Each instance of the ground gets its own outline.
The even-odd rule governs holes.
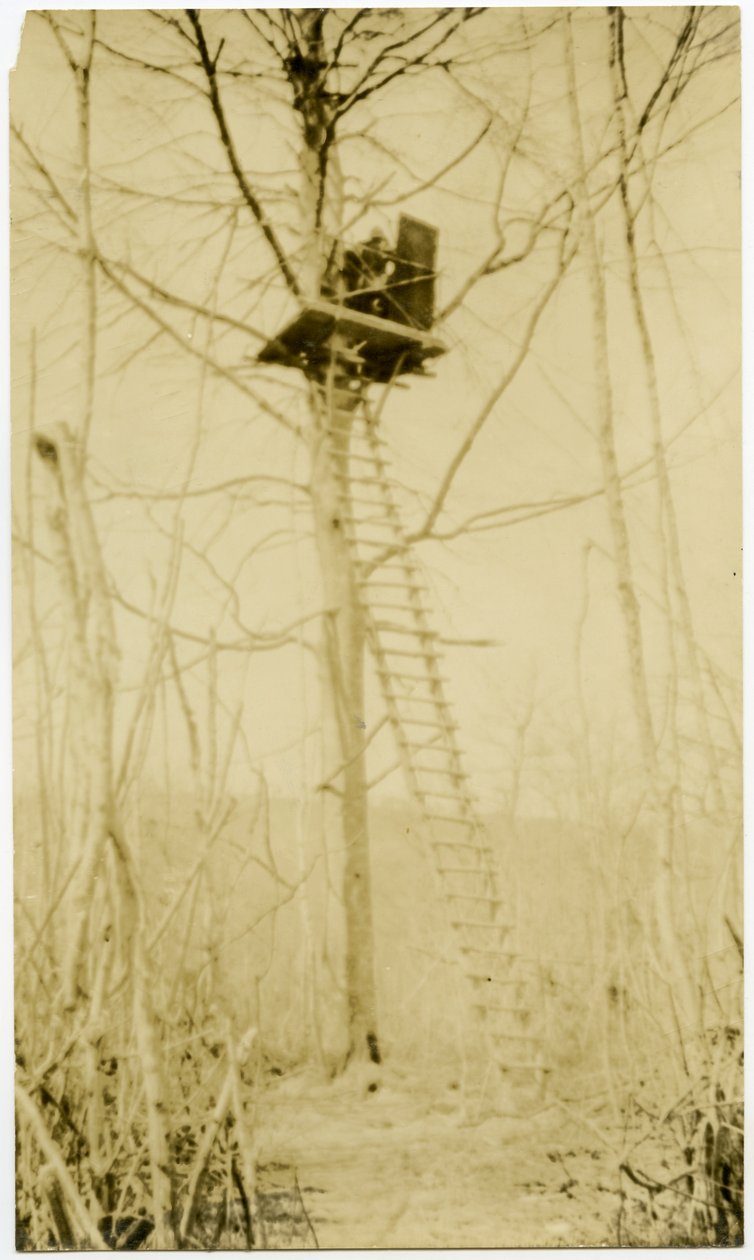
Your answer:
[[[323,1248],[542,1247],[616,1244],[615,1221],[618,1206],[617,1181],[611,1155],[553,1104],[547,1104],[530,1117],[490,1114],[489,1101],[475,1099],[454,1079],[428,1081],[395,1069],[384,1069],[377,1090],[370,1093],[362,1073],[334,1082],[316,1082],[304,1076],[283,1078],[268,1091],[257,1116],[261,1203],[268,1219],[268,1245]],[[299,1213],[293,1206],[300,1190]]]

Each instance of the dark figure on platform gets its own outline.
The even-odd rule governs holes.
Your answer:
[[[390,246],[385,236],[378,230],[373,231],[367,240],[358,245],[342,247],[339,241],[334,241],[321,286],[321,296],[328,301],[368,315],[375,316],[424,331],[431,330],[434,320],[436,265],[438,229],[406,215],[400,215],[396,246]]]
[[[374,231],[365,243],[345,250],[343,263],[342,276],[343,303],[350,308],[378,316],[385,316],[388,311],[388,301],[384,292],[394,265],[390,256],[388,242],[382,232]]]

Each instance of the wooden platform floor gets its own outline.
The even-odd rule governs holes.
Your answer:
[[[365,375],[376,380],[388,380],[391,376],[420,371],[425,361],[446,353],[446,347],[434,334],[407,326],[392,320],[364,313],[321,300],[313,300],[308,302],[278,335],[267,343],[257,357],[259,362],[295,367],[306,372],[327,362],[330,356],[333,336],[341,337],[349,348],[358,351],[365,365]]]

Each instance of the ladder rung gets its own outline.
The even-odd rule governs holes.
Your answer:
[[[364,461],[373,465],[375,461],[373,456],[359,454],[349,449],[344,449],[333,448],[330,452],[331,455],[340,458],[353,459],[363,463]]]
[[[416,768],[422,773],[438,775],[444,775],[457,781],[467,779],[466,771],[449,769],[444,767],[437,767],[433,766],[429,767],[420,766]]]
[[[454,721],[450,720],[446,723],[410,717],[403,717],[402,721],[406,724],[422,726],[427,728],[447,731],[458,730],[460,726]]]
[[[401,735],[399,740],[405,747],[428,752],[439,753],[451,757],[458,758],[460,755],[458,751],[441,745],[435,745],[409,740]],[[420,766],[419,769],[430,768]]]
[[[502,1004],[483,1003],[475,1001],[471,1004],[474,1009],[487,1010],[520,1015],[526,1018],[530,1018],[532,1013],[528,1007],[513,1006]]]
[[[387,676],[384,683],[385,689],[384,693],[386,698],[400,704],[412,704],[430,703],[439,709],[443,707],[435,695],[416,695],[409,691],[402,691],[396,692],[388,689],[388,681],[393,679],[427,684],[435,682],[429,678],[403,672],[390,670],[384,672]],[[380,675],[384,671],[377,670]]]
[[[387,480],[390,476],[390,469],[381,458],[380,455],[369,454],[369,451],[354,451],[352,447],[338,447],[334,447],[330,453],[348,460],[355,460],[360,464],[371,464],[375,473],[377,473],[381,480]]]
[[[371,645],[376,671],[384,678],[383,687],[387,689],[393,679],[409,680],[422,682],[432,687],[433,694],[429,696],[416,696],[403,690],[395,693],[396,698],[407,703],[433,703],[438,711],[452,712],[450,702],[446,699],[442,691],[442,685],[449,681],[447,676],[431,671],[423,672],[422,674],[410,673],[404,669],[394,668],[381,663],[388,654],[379,645]],[[420,652],[413,659],[426,659]]]
[[[438,868],[440,875],[451,874],[467,874],[485,878],[489,876],[490,872],[489,868],[465,866],[463,867],[446,867]],[[454,923],[454,926],[458,926],[458,923]]]
[[[438,661],[442,660],[442,649],[439,642],[439,633],[430,629],[423,629],[421,620],[417,619],[408,624],[397,621],[385,623],[372,620],[372,626],[380,637],[380,644],[384,647],[384,639],[392,635],[414,638],[421,649],[424,656],[429,649]],[[400,611],[410,614],[423,613],[427,610],[419,610],[406,607]],[[370,610],[374,618],[374,609],[367,609],[367,616]]]
[[[433,839],[431,843],[433,847],[441,847],[459,848],[472,851],[476,853],[491,853],[491,850],[486,849],[482,846],[468,841],[462,841],[438,839]],[[446,820],[461,823],[465,826],[470,827],[474,825],[472,821],[453,818],[446,816],[434,814],[428,814],[427,817],[432,818],[442,818]]]
[[[402,582],[398,581],[383,582],[377,581],[373,584],[370,578],[364,579],[357,576],[355,582],[364,589],[363,597],[373,612],[382,608],[403,611],[413,614],[417,612],[417,603],[398,604],[384,600],[384,596],[376,591],[374,587],[383,587],[406,595],[408,599],[422,599],[428,594],[426,585],[414,583],[407,579]],[[419,611],[427,616],[430,610],[422,603],[419,607]]]
[[[451,745],[446,745],[441,743],[422,741],[415,739],[410,739],[401,733],[400,738],[402,743],[407,747],[445,755],[449,757],[459,758],[460,754],[459,750]],[[437,737],[432,737],[434,741]]]
[[[449,737],[455,738],[454,732],[459,730],[458,724],[448,717],[447,725],[442,718],[449,712],[449,704],[436,702],[434,697],[416,696],[402,694],[398,695],[392,694],[389,698],[395,699],[399,705],[424,705],[422,712],[426,711],[426,705],[430,704],[439,711],[439,719],[422,719],[404,714],[400,714],[402,725],[413,725],[425,727],[429,730],[434,730],[447,733]]]
[[[404,567],[410,560],[410,545],[406,543],[404,548],[400,553],[396,552],[383,561],[375,565],[363,580],[365,586],[380,586],[419,590],[427,594],[429,589],[420,577],[412,576],[412,568]],[[380,572],[387,573],[390,577],[383,579],[372,575]],[[398,565],[393,565],[392,561],[398,559]]]
[[[451,925],[455,928],[467,927],[473,929],[493,929],[503,931],[508,931],[512,930],[513,924],[506,922],[487,922],[460,920],[454,920]],[[495,952],[488,949],[477,949],[476,947],[465,944],[461,947],[465,950],[488,953]],[[500,899],[494,899],[499,902]]]
[[[436,654],[433,655],[429,650],[425,651],[409,649],[400,649],[387,646],[381,643],[380,648],[383,654],[388,655],[395,655],[425,660],[429,664],[435,664],[440,660]]]
[[[399,612],[407,617],[411,617],[411,626],[424,625],[431,611],[417,600],[412,604],[390,604],[386,601],[368,600],[363,600],[376,621],[378,616],[392,616],[394,612]],[[439,639],[438,631],[432,629],[432,638]]]
[[[385,581],[370,577],[366,579],[370,583],[383,585],[392,584],[405,586],[407,579],[421,582],[421,578],[417,579],[411,579],[412,567],[408,566],[407,556],[410,558],[410,550],[407,543],[404,553],[399,559],[398,564],[391,564],[395,557],[391,556],[383,563],[378,566],[380,571],[385,571],[389,574],[399,574],[400,581]],[[425,585],[423,589],[427,589]]]
[[[375,621],[373,624],[375,629],[383,633],[403,635],[413,635],[418,638],[427,639],[438,639],[438,633],[429,629],[424,630],[414,626],[402,626],[388,622],[379,622]]]
[[[397,678],[435,686],[439,683],[446,683],[450,680],[445,676],[430,677],[426,675],[419,675],[393,670],[377,664],[377,673],[387,676],[388,679]],[[440,704],[445,702],[439,699],[435,703]],[[414,698],[404,696],[398,698],[405,699]]]
[[[515,1062],[500,1063],[496,1064],[501,1072],[514,1071],[541,1072],[547,1074],[553,1071],[552,1067],[529,1062],[520,1063]]]
[[[424,790],[424,795],[434,799],[451,800],[459,800],[459,793],[448,793],[436,791],[430,788]],[[469,811],[473,809],[473,805],[471,801],[467,802],[463,801],[461,806]],[[421,772],[421,766],[418,771]]]
[[[384,616],[394,624],[401,625],[406,623],[394,618],[392,612],[400,612],[404,616],[411,617],[411,626],[429,625],[430,609],[422,602],[418,602],[425,591],[411,590],[406,595],[407,602],[400,604],[377,597],[368,601],[369,610],[376,621]],[[437,632],[432,630],[435,639],[440,638]]]
[[[459,901],[483,901],[488,902],[490,906],[503,906],[503,898],[488,892],[445,892],[445,896],[454,897]],[[467,927],[471,931],[476,931],[479,925],[466,919],[455,919],[450,921],[452,927]],[[490,919],[486,927],[498,927],[503,931],[511,931],[512,924],[508,922]],[[476,871],[477,876],[492,882],[493,871]]]
[[[422,581],[411,578],[401,581],[390,579],[370,578],[356,578],[357,585],[370,586],[380,586],[393,587],[418,591],[427,592],[428,588]]]
[[[450,899],[478,902],[484,902],[492,906],[499,906],[503,904],[503,898],[489,893],[455,892],[447,890],[442,894]],[[489,924],[485,925],[480,923],[476,923],[463,921],[458,921],[454,926],[464,926],[475,929],[485,926],[496,929],[502,925],[491,921]]]
[[[472,816],[461,817],[436,811],[432,811],[426,816],[431,819],[449,822],[467,827],[479,834],[480,828],[478,820]],[[492,858],[492,850],[490,846],[476,843],[465,846],[481,853],[488,853]],[[455,845],[457,841],[439,839],[431,843]]]
[[[464,848],[471,850],[486,862],[490,862],[492,858],[492,849],[482,841],[482,832],[475,818],[465,819],[476,838],[473,843],[464,842]],[[494,873],[492,867],[488,866],[482,867],[467,867],[464,862],[464,869],[469,869],[479,876],[487,876]],[[455,848],[456,840],[432,840],[431,844],[449,844],[451,848]]]
[[[370,603],[370,607],[373,613],[377,608],[380,612],[384,610],[395,611],[399,611],[415,615],[418,612],[427,615],[429,610],[422,606],[419,607],[415,604],[406,603],[402,604],[381,601],[377,604]]]
[[[412,625],[420,625],[430,616],[430,610],[423,601],[419,602],[425,591],[418,588],[411,587],[406,592],[406,587],[402,587],[406,593],[406,599],[400,604],[396,604],[394,595],[390,601],[374,592],[372,598],[369,602],[369,609],[375,621],[384,614],[388,617],[392,617],[393,612],[401,612],[412,619]],[[402,593],[401,588],[396,586],[397,593]]]
[[[454,897],[459,901],[484,901],[490,906],[503,906],[503,897],[499,897],[496,892],[450,892],[448,887],[444,892],[444,897]],[[494,878],[494,871],[477,871],[478,876],[492,883]],[[458,919],[458,927],[477,927],[477,925],[464,919]],[[490,918],[489,927],[498,927],[502,925]]]
[[[520,1041],[532,1043],[539,1041],[539,1037],[532,1032],[528,1033],[522,1032],[500,1032],[489,1028],[488,1034],[493,1041]]]
[[[431,705],[441,711],[446,711],[450,712],[450,703],[443,698],[434,696],[430,697],[424,696],[417,696],[402,694],[392,694],[392,698],[402,703],[414,705]],[[406,675],[396,674],[395,677],[407,677]],[[413,721],[409,718],[402,719],[407,722]],[[387,676],[391,676],[390,670]]]

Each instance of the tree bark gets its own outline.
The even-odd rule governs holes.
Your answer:
[[[348,1032],[346,1057],[379,1062],[367,793],[364,744],[364,697],[365,629],[355,572],[345,534],[348,493],[335,476],[333,452],[345,468],[353,414],[335,408],[326,387],[312,386],[312,494],[315,534],[327,611],[323,627],[322,664],[325,757],[329,759],[329,773],[323,788],[326,795],[327,840],[329,849],[342,852],[342,907],[345,935],[345,989]]]

